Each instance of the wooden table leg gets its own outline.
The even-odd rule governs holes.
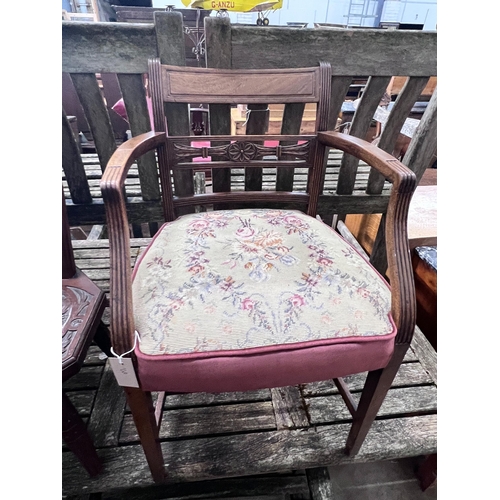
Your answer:
[[[93,443],[88,433],[85,425],[75,408],[65,393],[63,391],[62,398],[62,436],[64,441],[68,447],[77,457],[90,476],[95,476],[102,470],[102,464],[97,454]]]

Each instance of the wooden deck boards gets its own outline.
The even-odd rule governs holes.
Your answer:
[[[117,384],[106,360],[100,359],[98,347],[91,347],[82,370],[62,386],[85,420],[104,464],[104,471],[98,478],[90,479],[73,454],[63,447],[62,460],[63,494],[69,497],[101,492],[101,498],[112,499],[180,498],[192,494],[206,493],[206,498],[223,498],[248,495],[284,498],[285,494],[307,495],[308,489],[304,470],[322,466],[393,459],[430,454],[437,452],[437,385],[436,354],[418,328],[412,345],[376,421],[358,455],[348,458],[343,451],[351,419],[333,382],[329,381],[301,386],[239,393],[170,395],[165,398],[161,431],[162,446],[167,465],[168,485],[154,486],[125,401],[122,390]],[[77,265],[105,291],[109,291],[109,256],[107,240],[74,240],[73,244]],[[355,398],[362,387],[364,375],[345,378]],[[132,239],[132,264],[150,239]],[[104,318],[105,323],[110,315],[106,312]]]

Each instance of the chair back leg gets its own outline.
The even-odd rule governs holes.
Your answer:
[[[351,456],[356,455],[364,441],[392,383],[397,373],[408,348],[409,344],[395,345],[394,353],[389,363],[385,368],[369,372],[367,377],[348,437],[346,445],[346,453]]]

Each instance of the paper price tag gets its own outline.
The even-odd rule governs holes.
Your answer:
[[[130,358],[121,358],[122,364],[119,358],[108,358],[112,369],[118,384],[121,386],[138,388],[139,386],[132,361]]]

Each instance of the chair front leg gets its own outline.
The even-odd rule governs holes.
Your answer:
[[[401,344],[395,346],[394,353],[389,363],[385,368],[369,372],[367,377],[348,437],[346,445],[346,453],[351,456],[356,455],[364,441],[392,383],[397,373],[408,348],[410,344]]]
[[[164,462],[159,439],[159,426],[156,422],[155,413],[152,397],[150,392],[143,391],[139,388],[124,387],[126,398],[132,414],[139,436],[153,479],[156,483],[160,483],[164,481],[165,477]]]

